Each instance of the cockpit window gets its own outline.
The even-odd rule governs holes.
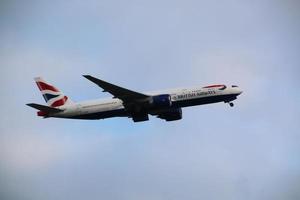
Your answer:
[[[233,89],[235,87],[239,87],[236,85],[232,85]]]
[[[220,90],[225,90],[227,88],[226,85],[222,85],[224,86],[221,88],[218,89]]]

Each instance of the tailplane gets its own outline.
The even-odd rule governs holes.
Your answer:
[[[71,104],[74,103],[66,96],[55,87],[54,86],[47,83],[40,77],[38,77],[34,79],[45,100],[47,104],[51,107],[58,107]]]
[[[37,113],[38,116],[41,116],[45,118],[49,117],[49,114],[54,113],[58,113],[63,111],[62,109],[54,108],[55,107],[50,107],[43,105],[32,103],[28,103],[30,104],[26,104],[26,105],[36,109],[39,110]]]

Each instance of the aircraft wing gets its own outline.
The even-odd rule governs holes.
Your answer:
[[[104,81],[96,78],[92,76],[88,75],[82,75],[86,78],[96,84],[103,89],[103,92],[107,92],[111,93],[114,97],[114,98],[118,98],[122,100],[125,104],[127,103],[131,103],[136,101],[150,97],[150,96],[137,92],[121,87]]]

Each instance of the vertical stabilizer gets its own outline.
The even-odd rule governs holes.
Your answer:
[[[58,107],[70,104],[72,104],[72,101],[55,87],[52,85],[45,82],[41,77],[38,77],[34,79],[45,100],[47,104],[51,107]]]

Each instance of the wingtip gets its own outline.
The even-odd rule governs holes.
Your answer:
[[[34,108],[35,104],[33,103],[27,103],[26,105],[32,108]]]
[[[36,76],[38,77],[34,77],[34,81],[38,82],[36,81],[42,81],[44,79],[40,76]]]
[[[93,78],[91,75],[82,75],[83,77],[89,80]]]
[[[98,81],[99,81],[99,79],[94,77],[90,75],[83,75],[85,78],[93,82]]]

